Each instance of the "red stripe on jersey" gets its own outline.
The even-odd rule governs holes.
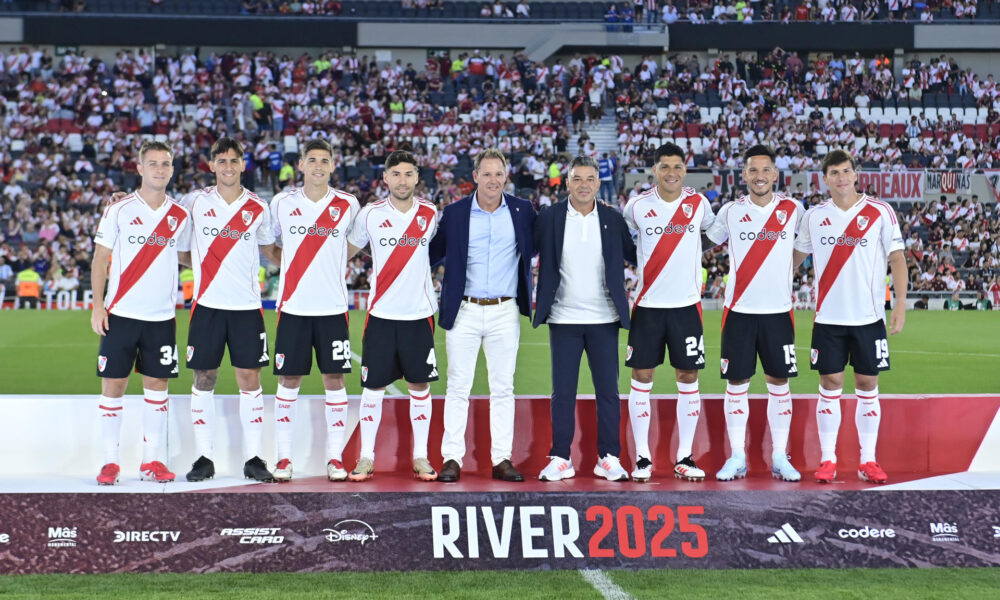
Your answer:
[[[721,330],[724,331],[725,326],[728,315],[730,311],[729,307],[724,307],[723,310],[721,321]]]
[[[643,270],[643,288],[637,297],[634,306],[639,306],[640,302],[649,290],[667,263],[686,232],[681,234],[663,235],[655,247]],[[691,195],[681,201],[671,219],[673,225],[686,227],[692,220],[697,212],[701,199],[701,195]],[[684,205],[692,207],[690,216],[685,215],[683,209]]]
[[[738,301],[745,292],[753,278],[777,243],[777,236],[772,240],[766,235],[757,238],[748,250],[736,272],[736,281],[730,307],[735,307]],[[792,220],[796,206],[793,201],[786,199],[778,203],[763,227],[762,232],[779,232],[783,230],[788,222]],[[785,218],[785,223],[779,222],[778,215],[779,210],[784,212]]]
[[[116,294],[108,308],[109,313],[131,288],[138,282],[165,247],[157,244],[150,245],[145,244],[121,274]],[[149,236],[153,238],[161,237],[169,239],[182,226],[186,217],[184,209],[172,202],[166,214]],[[173,219],[175,227],[171,228],[169,224]]]
[[[827,294],[847,261],[857,245],[836,245],[818,283],[818,290],[816,312],[818,314]],[[864,232],[874,227],[881,214],[876,205],[870,203],[865,206],[851,222],[843,233],[843,237],[861,238]],[[866,217],[868,221],[864,230],[859,226],[858,221],[861,217]]]
[[[261,204],[253,200],[247,200],[245,204],[237,210],[232,218],[223,229],[227,228],[231,231],[240,233],[235,238],[231,235],[224,237],[216,237],[207,249],[206,254],[201,264],[201,280],[196,300],[202,297],[217,274],[222,262],[238,241],[264,210]],[[245,213],[251,213],[250,219],[243,218]]]
[[[368,309],[369,313],[398,277],[416,249],[416,245],[397,245],[377,274],[375,286],[376,290],[374,297],[370,301]],[[407,237],[421,238],[436,214],[433,207],[420,203],[414,217],[403,234]],[[418,220],[424,220],[424,228],[420,227]]]
[[[282,296],[278,305],[278,312],[293,294],[307,269],[315,258],[321,248],[330,236],[307,235],[298,248],[290,263],[286,273]],[[351,204],[346,200],[336,195],[321,212],[313,226],[330,229],[335,229],[339,223],[351,211]],[[339,212],[330,210],[338,207]],[[333,212],[337,212],[334,220]]]

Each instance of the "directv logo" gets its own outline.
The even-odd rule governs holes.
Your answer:
[[[767,538],[768,543],[774,544],[779,543],[783,544],[798,543],[804,543],[804,541],[792,527],[789,523],[785,523],[771,536]]]

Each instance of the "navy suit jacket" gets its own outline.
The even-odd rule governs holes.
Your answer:
[[[432,268],[445,261],[445,273],[441,292],[438,323],[444,329],[450,329],[453,325],[465,294],[469,244],[469,225],[473,196],[467,196],[445,207],[435,236],[431,241],[429,252]],[[532,283],[531,260],[535,253],[533,233],[536,214],[530,201],[510,195],[503,194],[513,222],[515,238],[519,255],[517,301],[521,314],[530,317]]]
[[[567,214],[568,200],[543,209],[539,214],[535,226],[535,241],[539,254],[538,288],[536,294],[536,309],[533,321],[534,328],[546,322],[560,284],[560,266]],[[605,267],[605,282],[619,316],[620,325],[627,330],[630,326],[630,317],[624,277],[624,265],[626,261],[636,265],[636,247],[624,219],[620,213],[598,200],[596,204],[600,226],[602,249]]]

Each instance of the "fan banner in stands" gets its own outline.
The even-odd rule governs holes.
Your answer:
[[[925,171],[925,191],[929,193],[952,194],[971,194],[973,178],[971,171]]]
[[[994,491],[795,492],[790,484],[789,491],[524,493],[467,492],[387,493],[16,494],[0,495],[0,563],[4,574],[63,573],[262,571],[320,571],[629,568],[687,568],[1000,566],[1000,499]]]
[[[882,200],[893,202],[901,201],[910,202],[922,202],[925,185],[925,171],[894,171],[892,172],[858,172],[858,189]],[[808,172],[809,186],[825,194],[829,188],[824,184],[822,172]]]

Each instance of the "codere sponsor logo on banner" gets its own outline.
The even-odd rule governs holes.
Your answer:
[[[284,542],[284,536],[278,534],[281,528],[225,528],[220,531],[220,536],[226,536],[239,537],[239,544],[280,544]]]
[[[896,533],[892,528],[879,529],[866,526],[860,529],[854,528],[843,528],[838,531],[838,537],[845,539],[852,538],[850,539],[889,538],[896,538]]]
[[[960,540],[958,528],[956,523],[939,522],[929,524],[933,542],[959,542]]]
[[[179,541],[180,531],[127,531],[115,530],[113,543],[136,542],[142,543],[157,542],[166,542],[170,541],[175,542]]]
[[[48,541],[47,546],[51,548],[57,548],[76,547],[78,539],[78,527],[48,527]]]
[[[371,526],[364,521],[356,520],[344,520],[337,523],[331,528],[324,529],[325,537],[326,541],[333,543],[342,542],[356,542],[363,546],[367,543],[375,540],[379,537]]]
[[[10,541],[10,535],[6,533],[0,533],[0,544],[8,544]]]

